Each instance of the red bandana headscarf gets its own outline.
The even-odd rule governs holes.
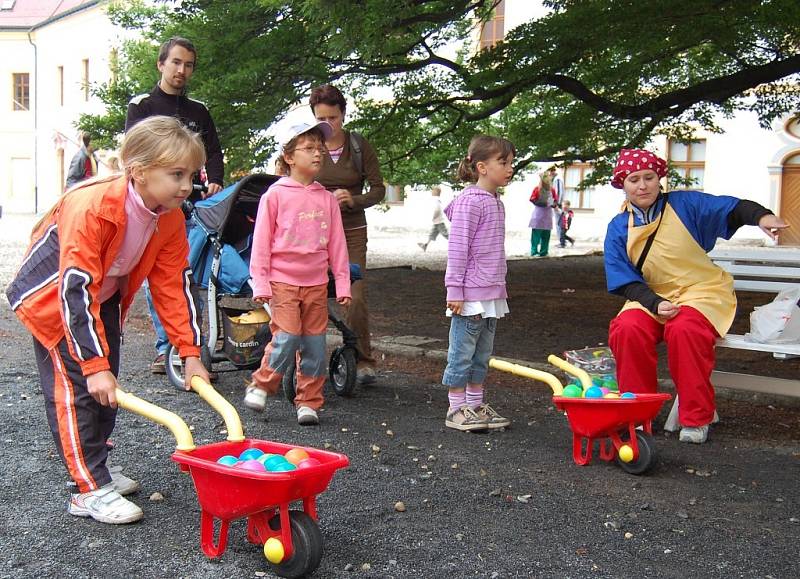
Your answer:
[[[656,172],[659,178],[665,177],[667,170],[667,164],[665,160],[648,151],[641,149],[622,149],[618,157],[613,173],[611,184],[614,188],[622,189],[624,180],[632,173],[642,170],[651,169]]]

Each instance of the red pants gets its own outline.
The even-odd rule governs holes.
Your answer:
[[[709,321],[698,310],[684,305],[677,316],[662,325],[643,311],[636,309],[624,311],[611,321],[609,332],[609,344],[616,360],[618,380],[620,391],[648,393],[657,392],[657,360],[656,345],[663,340],[667,343],[668,366],[679,397],[679,421],[681,425],[691,427],[706,425],[712,422],[715,409],[714,391],[710,379],[715,363],[715,344],[718,334]]]

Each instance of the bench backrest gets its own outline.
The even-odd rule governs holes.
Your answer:
[[[714,263],[726,270],[734,277],[734,289],[743,291],[766,292],[776,293],[784,289],[800,284],[800,249],[796,248],[789,249],[775,248],[760,248],[756,249],[714,249],[709,255]]]

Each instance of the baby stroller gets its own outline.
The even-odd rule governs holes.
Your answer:
[[[279,177],[265,174],[252,174],[211,197],[184,208],[190,219],[188,239],[190,248],[189,261],[197,288],[207,288],[206,311],[207,329],[203,334],[201,357],[206,369],[213,370],[213,364],[229,362],[237,369],[253,369],[258,367],[265,348],[271,339],[269,309],[253,302],[249,271],[249,259],[252,239],[260,198]],[[337,317],[329,312],[329,318],[343,335],[343,345],[335,349],[331,357],[329,375],[332,386],[338,395],[350,395],[355,388],[357,355],[355,334]],[[169,380],[177,389],[183,389],[182,363],[177,350],[170,345],[166,357],[166,369]],[[284,379],[284,392],[290,387],[294,398],[293,376]]]

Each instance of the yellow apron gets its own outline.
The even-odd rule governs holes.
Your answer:
[[[714,327],[719,335],[725,336],[735,317],[736,303],[732,276],[714,264],[703,249],[691,235],[668,202],[663,212],[662,221],[642,268],[642,274],[649,287],[658,295],[677,305],[687,305],[701,312]],[[637,263],[647,239],[658,225],[658,220],[646,225],[635,227],[632,207],[626,202],[626,207],[629,212],[627,253],[633,264]],[[627,301],[621,311],[639,308],[661,323],[665,322],[636,301]]]

